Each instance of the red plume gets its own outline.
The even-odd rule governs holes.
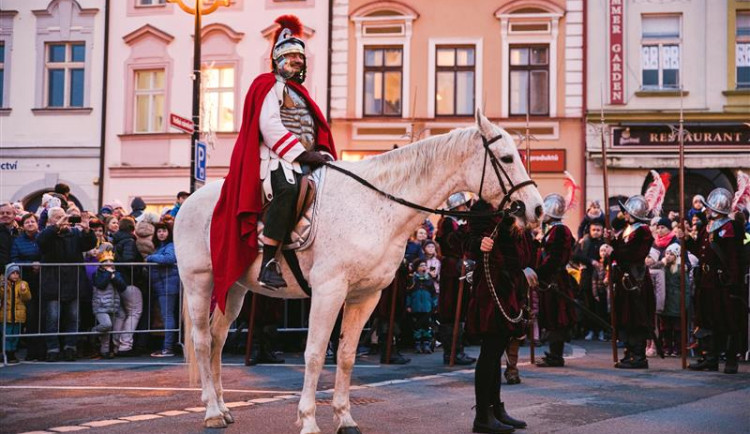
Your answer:
[[[289,29],[295,37],[301,37],[303,30],[303,26],[300,20],[297,16],[289,14],[291,15],[283,15],[277,18],[274,22],[280,26],[274,31],[273,44],[277,42],[282,30],[285,28]]]
[[[732,211],[738,211],[744,207],[750,207],[750,176],[741,171],[738,171],[737,176],[737,190],[734,197],[732,207]]]
[[[566,190],[566,194],[565,198],[566,202],[566,211],[569,210],[575,209],[577,205],[578,196],[577,191],[581,191],[581,187],[577,184],[575,180],[569,172],[565,171],[564,173],[565,177],[564,182],[564,186]]]
[[[654,216],[658,216],[661,215],[662,207],[666,194],[669,183],[669,177],[666,177],[667,182],[664,182],[664,177],[654,170],[651,170],[650,173],[653,179],[653,180],[649,185],[644,195],[645,198],[648,204],[649,210],[651,210]]]

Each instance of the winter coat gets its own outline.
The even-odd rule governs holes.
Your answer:
[[[135,235],[121,230],[113,234],[112,241],[114,246],[116,263],[125,263],[142,262],[143,258],[138,251],[136,246]],[[142,285],[142,267],[138,266],[129,265],[125,266],[118,266],[117,269],[122,275],[129,286],[133,285],[140,288]]]
[[[412,287],[406,297],[406,307],[411,309],[411,313],[432,313],[437,306],[437,298],[433,280],[428,274],[420,275],[416,272],[412,279]]]
[[[0,225],[0,273],[5,273],[5,268],[11,261],[11,247],[13,243],[13,235],[11,230],[8,226]]]
[[[147,257],[145,261],[159,264],[150,267],[151,286],[157,295],[175,295],[179,294],[180,288],[180,280],[176,263],[176,259],[174,243],[170,242],[160,246],[155,252]]]
[[[0,323],[6,318],[8,323],[22,324],[26,322],[26,303],[30,301],[32,296],[28,283],[22,280],[18,280],[15,284],[8,285],[8,300],[5,299],[6,291],[6,286],[4,282],[0,294],[0,304],[4,307],[0,313]]]
[[[136,244],[137,249],[143,258],[145,258],[156,250],[153,241],[153,236],[155,229],[153,224],[146,221],[142,221],[137,223],[135,228]]]
[[[680,317],[680,302],[681,294],[679,266],[678,264],[676,272],[672,272],[671,267],[664,267],[665,279],[665,299],[664,308],[660,315],[671,317]],[[685,278],[686,293],[688,292],[690,287],[689,273],[686,269]],[[689,311],[689,302],[690,298],[688,293],[686,296],[686,311]]]
[[[109,271],[100,266],[97,270],[93,277],[94,288],[92,300],[92,306],[94,314],[104,313],[109,314],[113,314],[117,313],[120,303],[120,298],[119,293],[124,291],[128,287],[121,274],[117,271]]]
[[[42,254],[41,264],[68,263],[83,263],[83,253],[95,247],[97,240],[93,231],[85,232],[73,227],[67,233],[59,233],[55,226],[46,227],[36,238]],[[79,297],[84,299],[90,296],[91,289],[84,266],[46,266],[41,269],[42,295],[44,302],[55,300],[65,302],[75,300]]]
[[[38,233],[31,237],[30,237],[24,232],[14,239],[11,249],[11,261],[14,263],[30,263],[40,261],[41,257],[41,252],[37,241]]]

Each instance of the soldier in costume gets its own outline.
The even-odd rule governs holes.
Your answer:
[[[501,358],[512,339],[519,339],[525,334],[527,324],[521,314],[528,301],[528,290],[530,285],[536,285],[536,273],[527,266],[535,261],[535,244],[529,232],[524,230],[522,220],[507,215],[504,219],[476,218],[471,221],[471,236],[469,248],[477,262],[477,267],[472,274],[472,290],[470,295],[467,316],[467,333],[482,338],[480,354],[476,364],[475,381],[476,415],[473,426],[473,432],[504,433],[527,427],[527,423],[509,416],[500,397],[501,381]],[[479,201],[471,211],[486,211],[491,209],[485,201]]]
[[[275,258],[279,244],[283,243],[296,222],[294,214],[300,179],[303,173],[335,158],[336,153],[329,127],[323,115],[302,84],[306,74],[305,44],[300,38],[302,25],[296,17],[288,15],[275,20],[279,27],[275,35],[271,58],[272,72],[262,74],[255,79],[248,92],[243,113],[243,123],[231,159],[230,168],[213,215],[211,231],[211,246],[215,296],[220,309],[224,310],[227,290],[245,271],[257,255],[257,223],[262,211],[264,199],[271,202],[266,212],[263,258],[259,281],[265,287],[274,289],[286,286]]]
[[[450,359],[453,331],[458,298],[459,282],[461,271],[461,262],[464,255],[469,237],[469,230],[466,221],[457,219],[451,216],[446,216],[439,221],[436,239],[440,247],[442,259],[438,301],[439,338],[443,346],[443,364],[450,364]],[[451,195],[447,201],[448,209],[459,211],[466,211],[470,197],[468,193],[459,192]],[[462,337],[462,331],[460,328],[457,342],[459,346],[456,350],[455,363],[459,365],[468,365],[473,363],[477,360],[468,356],[463,352]],[[468,299],[465,291],[463,298],[462,312],[466,312],[466,303]]]
[[[744,229],[728,216],[732,208],[733,194],[724,188],[717,188],[710,193],[707,199],[703,202],[708,211],[709,224],[702,229],[695,240],[689,237],[686,241],[688,249],[699,258],[699,267],[695,271],[695,318],[700,345],[705,354],[701,359],[688,365],[690,369],[717,371],[721,352],[726,351],[725,373],[734,374],[738,369],[737,355],[742,324],[745,319],[746,302],[741,298],[742,282],[742,274],[741,254]]]
[[[614,367],[623,369],[648,369],[648,363],[646,356],[646,341],[653,332],[655,325],[655,296],[653,284],[649,273],[645,265],[645,260],[651,248],[654,239],[648,225],[648,205],[646,199],[640,195],[631,196],[625,203],[619,204],[626,223],[625,229],[619,233],[612,243],[613,250],[611,276],[614,292],[614,303],[617,331],[621,340],[625,345],[625,355]]]
[[[564,367],[563,349],[565,341],[569,340],[569,335],[576,320],[576,311],[570,300],[574,298],[577,291],[575,281],[568,273],[565,267],[571,257],[575,242],[572,232],[561,221],[568,207],[565,198],[559,194],[554,193],[546,196],[543,203],[544,211],[544,219],[543,223],[544,233],[537,257],[536,271],[540,280],[539,293],[539,327],[548,330],[549,352],[537,363],[537,367]],[[568,296],[567,300],[564,295]]]

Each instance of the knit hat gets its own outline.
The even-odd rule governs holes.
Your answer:
[[[669,229],[672,229],[672,222],[669,218],[665,217],[661,217],[658,221],[656,225],[659,226],[663,226]]]
[[[109,214],[111,215],[113,212],[113,208],[107,204],[100,209],[100,215]]]
[[[675,256],[679,258],[680,257],[681,249],[680,244],[674,243],[675,244],[671,244],[666,248],[665,253],[671,253]]]
[[[19,266],[14,264],[14,265],[9,266],[6,270],[6,275],[9,276],[13,273],[15,272],[19,273],[19,276],[21,274]]]

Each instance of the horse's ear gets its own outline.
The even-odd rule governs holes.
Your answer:
[[[476,123],[479,130],[483,137],[490,138],[494,135],[492,125],[488,118],[484,115],[479,107],[477,107],[475,114]]]

